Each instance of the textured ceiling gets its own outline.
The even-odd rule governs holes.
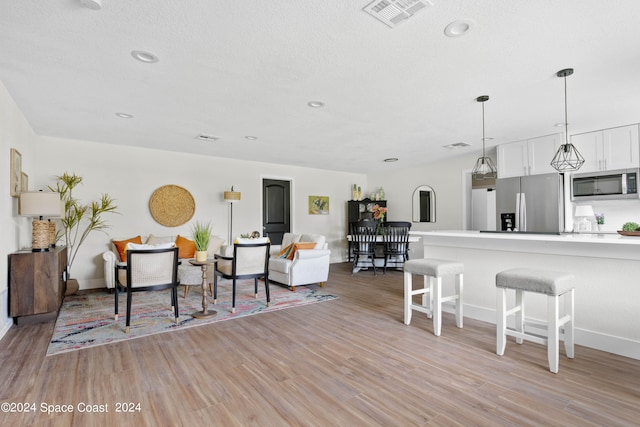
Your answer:
[[[476,96],[490,95],[485,107],[487,146],[560,132],[554,124],[564,122],[564,82],[554,74],[562,68],[573,67],[576,73],[567,79],[570,134],[640,122],[640,0],[432,0],[433,4],[392,29],[361,10],[370,0],[282,0],[242,2],[227,0],[102,0],[102,10],[89,10],[78,0],[5,0],[0,3],[0,78],[38,135],[51,136],[251,160],[366,173],[418,165],[481,150],[482,114]],[[443,35],[446,25],[461,18],[475,22],[471,32],[452,39]],[[154,65],[133,60],[132,50],[147,50],[160,58]],[[473,145],[455,151],[442,146],[463,141]],[[324,108],[311,108],[306,104],[314,99],[325,103]],[[199,133],[220,137],[217,141],[198,140]],[[116,112],[130,113],[134,118],[118,118]],[[388,157],[398,157],[398,163],[382,163]]]

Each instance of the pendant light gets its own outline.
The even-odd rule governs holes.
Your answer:
[[[497,176],[497,171],[492,159],[485,154],[485,132],[484,109],[484,102],[489,101],[489,96],[485,95],[477,98],[476,101],[482,103],[482,143],[483,147],[482,156],[477,159],[472,172],[472,178],[480,180],[491,179],[495,179]]]
[[[572,75],[574,71],[571,67],[557,72],[557,76],[564,78],[565,102],[565,119],[564,123],[565,127],[565,142],[558,149],[550,164],[559,172],[572,171],[578,171],[585,161],[584,159],[574,145],[569,142],[568,129],[567,106],[567,100],[566,77]]]

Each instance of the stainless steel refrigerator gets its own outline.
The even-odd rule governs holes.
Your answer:
[[[506,178],[496,180],[496,230],[501,231],[511,231],[545,233],[558,233],[563,231],[564,226],[563,175],[556,173],[537,175],[520,177]]]

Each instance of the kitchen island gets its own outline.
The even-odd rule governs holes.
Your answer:
[[[576,344],[594,348],[640,360],[640,237],[630,237],[613,234],[566,234],[554,235],[519,233],[483,233],[475,231],[440,231],[426,232],[412,231],[410,235],[422,237],[425,257],[458,260],[465,264],[464,282],[465,316],[494,323],[496,306],[495,275],[501,270],[517,267],[537,268],[571,272],[576,276],[575,310]],[[546,318],[546,299],[541,295],[527,294],[527,315],[540,320]],[[454,286],[445,282],[443,286]]]

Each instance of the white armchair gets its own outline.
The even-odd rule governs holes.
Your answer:
[[[285,233],[282,244],[280,245],[272,245],[271,254],[269,261],[269,280],[286,285],[295,291],[296,286],[318,283],[322,288],[328,279],[331,252],[328,248],[325,236],[317,234],[303,234]],[[278,256],[282,250],[292,243],[312,242],[316,244],[313,249],[297,249],[290,259]]]

